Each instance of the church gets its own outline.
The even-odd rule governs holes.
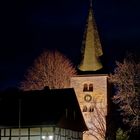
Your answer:
[[[17,125],[20,129],[14,126],[14,128],[7,129],[7,125],[9,128],[9,125],[6,119],[9,117],[9,121],[15,118],[9,108],[9,111],[13,117],[11,119],[10,114],[5,118],[1,116],[0,123],[0,140],[12,139],[14,140],[18,139],[23,140],[35,140],[39,139],[42,140],[47,138],[44,136],[50,136],[45,133],[49,130],[52,133],[53,132],[56,139],[59,140],[82,140],[80,139],[87,140],[105,140],[108,132],[108,120],[110,112],[110,85],[108,79],[108,74],[100,73],[98,72],[104,68],[100,60],[100,58],[103,54],[102,48],[97,28],[94,17],[93,11],[92,0],[90,0],[89,9],[87,19],[87,23],[85,29],[82,46],[82,59],[80,64],[78,68],[81,74],[71,77],[70,82],[70,89],[64,89],[51,91],[47,90],[48,93],[53,92],[60,92],[61,97],[56,98],[57,94],[55,94],[55,97],[47,97],[50,95],[43,94],[39,94],[44,91],[32,91],[34,92],[38,92],[33,95],[35,98],[34,102],[32,102],[32,108],[28,112],[27,117],[26,115],[27,107],[30,106],[30,102],[31,101],[27,102],[29,97],[25,94],[23,97],[25,105],[21,107],[25,110],[24,118],[21,114],[17,114],[18,117],[15,120]],[[58,123],[54,123],[49,124],[49,129],[46,119],[50,114],[47,114],[43,109],[47,106],[50,113],[52,113],[52,117],[48,119],[50,123],[50,119],[53,119],[54,115],[56,117],[53,113],[58,113],[58,110],[64,109],[63,110],[60,117],[59,115],[60,122],[57,122],[61,125],[56,125]],[[18,124],[21,124],[19,118],[21,117],[24,121],[26,127],[29,125],[28,129],[23,128]],[[55,100],[58,104],[52,109],[54,110],[49,110],[51,108],[50,105]],[[63,101],[59,104],[57,100],[66,98],[65,104],[63,106]],[[68,118],[68,112],[69,110],[73,117],[73,120],[71,120],[72,118]],[[38,101],[41,109],[37,109],[36,101]],[[77,113],[80,117],[75,119],[76,115],[74,110],[76,109]],[[65,126],[62,125],[61,119],[62,117],[65,122]],[[32,120],[35,125],[29,124]],[[52,99],[47,102],[45,98]],[[41,115],[40,117],[40,113],[44,113],[45,116]],[[71,92],[66,97],[67,92]],[[69,106],[67,101],[69,101],[71,106]],[[35,112],[33,117],[31,112]],[[28,123],[27,121],[31,115],[31,117]],[[40,112],[39,114],[36,114],[36,111]],[[18,107],[18,103],[14,106]],[[18,109],[14,112],[18,113]],[[73,127],[72,124],[70,121],[73,121]],[[35,96],[39,93],[38,97]],[[40,118],[40,122],[38,122],[39,118]],[[13,124],[13,121],[9,122]],[[36,125],[37,121],[39,125]],[[28,103],[28,106],[25,104]],[[2,111],[5,113],[5,110]],[[16,101],[18,101],[18,97]],[[53,139],[52,137],[49,139]],[[6,122],[6,124],[3,123]]]
[[[85,28],[85,31],[83,39],[82,48],[82,60],[79,66],[78,67],[82,74],[74,77],[71,77],[71,87],[74,88],[79,104],[87,126],[89,130],[84,133],[83,139],[86,140],[105,140],[107,133],[107,120],[109,112],[109,105],[110,99],[109,101],[110,90],[110,86],[108,80],[108,75],[106,74],[98,73],[103,67],[99,57],[103,55],[102,48],[94,16],[93,11],[92,0],[90,2],[90,4],[87,19],[87,24]]]

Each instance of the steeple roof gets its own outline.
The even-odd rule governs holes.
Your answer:
[[[102,65],[99,59],[99,57],[103,54],[101,45],[98,33],[97,28],[94,17],[93,13],[92,0],[90,0],[90,5],[88,15],[87,24],[85,30],[85,32],[82,45],[83,45],[82,47],[82,51],[83,57],[82,61],[79,67],[80,70],[83,71],[96,71],[102,68]]]

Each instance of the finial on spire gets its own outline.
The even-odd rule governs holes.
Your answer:
[[[92,7],[92,0],[90,0],[90,7]]]

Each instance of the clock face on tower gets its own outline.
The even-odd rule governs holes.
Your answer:
[[[92,96],[88,94],[84,96],[84,100],[87,102],[90,102],[92,100]]]

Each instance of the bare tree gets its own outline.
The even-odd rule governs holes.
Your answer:
[[[120,128],[118,128],[118,130],[116,132],[116,140],[128,140],[129,138],[128,133],[124,131]]]
[[[106,136],[106,119],[107,111],[105,107],[105,106],[102,105],[102,103],[98,103],[95,99],[91,104],[92,107],[93,105],[94,109],[92,111],[94,112],[89,112],[89,117],[87,118],[89,118],[87,122],[87,124],[89,131],[86,132],[87,135],[90,135],[94,137],[95,139],[100,140],[105,140]]]
[[[117,66],[114,71],[114,74],[110,74],[110,80],[114,85],[116,88],[116,93],[113,98],[114,103],[118,104],[121,110],[121,112],[123,116],[123,121],[131,126],[133,127],[131,128],[139,128],[140,124],[140,63],[135,61],[133,56],[130,54],[124,59],[123,63],[117,62],[116,61]]]
[[[27,90],[37,90],[42,89],[46,86],[47,86],[51,89],[56,88],[66,88],[70,87],[70,77],[76,74],[76,71],[69,59],[67,58],[59,52],[57,51],[45,51],[34,61],[33,66],[32,66],[28,69],[27,74],[26,73],[25,78],[21,83],[20,89]]]

